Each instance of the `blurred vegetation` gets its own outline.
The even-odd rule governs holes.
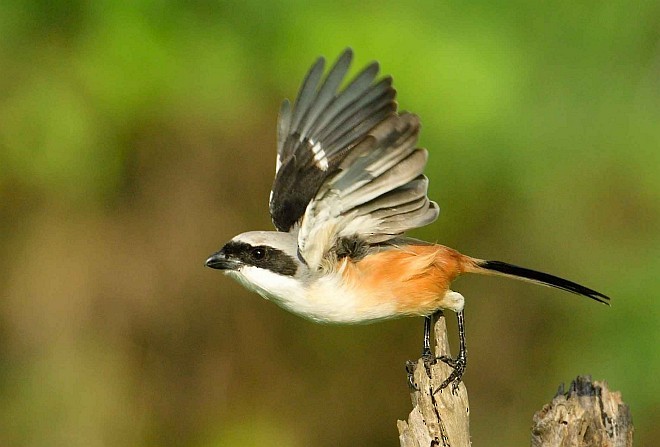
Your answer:
[[[566,276],[612,296],[611,309],[557,291],[491,278],[462,278],[455,287],[466,296],[470,367],[465,378],[471,398],[473,441],[478,446],[527,445],[533,412],[550,400],[558,384],[585,373],[607,380],[631,406],[636,426],[636,445],[650,445],[659,438],[660,370],[660,92],[659,3],[654,1],[570,2],[329,2],[37,1],[4,0],[0,6],[0,286],[0,446],[102,446],[397,445],[396,418],[405,418],[410,407],[403,361],[419,356],[422,319],[410,319],[360,327],[318,326],[288,314],[203,265],[204,258],[242,230],[271,228],[266,204],[273,171],[275,120],[280,99],[293,97],[308,66],[321,54],[333,59],[348,45],[357,52],[353,73],[373,58],[394,78],[401,107],[423,117],[421,144],[430,149],[431,196],[441,204],[441,219],[415,235],[448,244],[477,257],[504,260]]]

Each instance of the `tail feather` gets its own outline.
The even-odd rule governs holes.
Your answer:
[[[499,274],[546,285],[580,295],[586,296],[594,300],[604,304],[609,305],[610,298],[603,294],[576,283],[553,275],[521,267],[499,261],[493,261],[475,260],[474,264],[478,268],[472,271],[477,272]]]

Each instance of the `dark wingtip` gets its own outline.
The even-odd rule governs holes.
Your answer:
[[[343,50],[343,51],[340,56],[340,58],[345,57],[350,57],[352,58],[354,54],[352,47],[348,46]]]

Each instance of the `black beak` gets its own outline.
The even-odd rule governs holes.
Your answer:
[[[237,268],[239,264],[237,261],[228,258],[224,251],[220,250],[212,255],[206,260],[205,265],[210,268],[222,270],[233,270]]]

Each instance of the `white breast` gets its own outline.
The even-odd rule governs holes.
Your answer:
[[[287,310],[308,319],[322,323],[351,324],[367,323],[394,317],[395,311],[395,304],[383,304],[364,306],[363,303],[374,300],[367,300],[360,294],[359,285],[348,287],[341,281],[341,274],[337,271],[304,283],[298,278],[280,275],[267,270],[245,265],[237,271],[226,272],[234,277],[247,288],[276,303]]]

